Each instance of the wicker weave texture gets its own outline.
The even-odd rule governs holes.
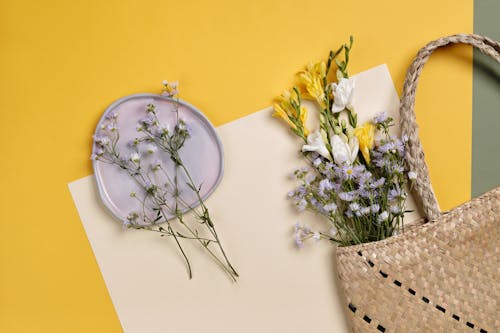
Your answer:
[[[400,235],[381,241],[337,249],[337,261],[339,278],[343,286],[354,332],[500,332],[500,246],[500,186],[446,213],[441,212],[432,188],[414,114],[415,93],[419,76],[423,66],[433,51],[439,47],[452,43],[471,44],[500,63],[500,44],[485,37],[474,35],[454,35],[431,42],[419,51],[407,74],[400,107],[402,132],[410,137],[407,158],[410,169],[418,173],[415,193],[421,204],[426,217]]]
[[[499,277],[500,251],[498,244],[500,237],[500,187],[499,187],[445,214],[436,222],[423,224],[404,233],[382,241],[337,249],[339,277],[346,295],[355,332],[465,332],[473,326],[475,332],[500,332],[499,301],[500,281]]]

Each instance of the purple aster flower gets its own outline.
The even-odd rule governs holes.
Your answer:
[[[367,171],[363,172],[361,172],[358,177],[358,180],[359,184],[363,184],[370,180],[370,179],[372,176],[371,172]]]
[[[296,188],[296,194],[302,197],[306,195],[307,191],[306,187],[303,185],[301,185]]]
[[[369,198],[372,194],[372,192],[368,191],[365,186],[361,187],[357,190],[358,195],[363,198]]]
[[[304,211],[306,209],[307,205],[307,201],[305,199],[301,199],[297,204],[297,207],[300,212]]]
[[[392,204],[390,207],[390,209],[391,213],[396,214],[400,214],[401,212],[401,208],[396,204]]]
[[[390,201],[398,199],[404,199],[406,195],[404,192],[399,189],[391,189],[388,194],[388,200]]]
[[[374,164],[379,168],[385,168],[389,166],[390,164],[390,162],[384,158],[379,158],[381,159],[376,159],[374,160]]]
[[[395,143],[391,141],[389,141],[384,144],[380,146],[377,148],[379,152],[386,153],[392,151],[396,149]]]
[[[325,178],[319,182],[319,194],[323,196],[325,191],[329,191],[333,189],[333,186],[330,180]]]
[[[302,248],[304,246],[303,239],[300,233],[296,233],[294,238],[295,244],[298,248]]]
[[[382,112],[373,118],[373,120],[376,124],[385,122],[387,120],[388,116],[386,112]]]
[[[356,196],[354,191],[350,191],[352,192],[340,192],[339,195],[338,195],[341,200],[349,202],[354,200]]]
[[[336,204],[332,202],[332,203],[327,204],[323,206],[323,209],[327,212],[336,212],[337,209],[337,205]]]
[[[314,181],[316,178],[317,177],[313,174],[307,174],[306,178],[305,179],[306,184],[308,184],[308,185],[313,182],[314,182]]]
[[[391,168],[394,173],[398,173],[400,174],[404,172],[404,168],[400,165],[395,165]]]
[[[380,188],[380,187],[384,185],[385,181],[385,179],[386,178],[382,177],[375,181],[370,183],[369,187],[372,189]]]
[[[360,212],[362,216],[366,216],[366,215],[370,214],[371,210],[371,207],[363,207],[358,211]]]
[[[380,211],[380,206],[377,204],[373,204],[370,208],[372,213],[378,213],[379,209]]]
[[[380,223],[386,221],[388,219],[389,215],[387,211],[384,211],[378,216],[377,221]]]
[[[359,210],[360,209],[360,205],[356,202],[352,202],[354,203],[349,204],[349,207],[351,211],[355,212]]]

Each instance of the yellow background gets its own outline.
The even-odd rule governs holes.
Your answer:
[[[203,110],[216,125],[236,119],[270,105],[272,98],[291,84],[293,74],[308,61],[325,57],[330,48],[336,48],[352,34],[356,37],[350,72],[355,73],[386,62],[400,93],[406,69],[418,48],[432,39],[459,32],[472,32],[473,0],[375,1],[226,1],[44,1],[0,0],[0,137],[1,147],[0,180],[0,332],[118,332],[121,328],[68,190],[66,183],[92,173],[90,160],[91,136],[98,118],[109,103],[122,96],[137,92],[157,92],[162,79],[181,81],[182,97]],[[472,84],[471,49],[457,46],[433,57],[424,72],[417,100],[418,118],[435,188],[442,206],[447,209],[468,199],[470,191],[471,124]]]

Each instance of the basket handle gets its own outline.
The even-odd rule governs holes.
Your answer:
[[[483,53],[500,62],[500,43],[483,36],[472,34],[458,34],[438,39],[429,43],[420,50],[407,71],[402,94],[400,106],[400,119],[402,135],[408,136],[408,144],[406,152],[406,158],[409,169],[417,173],[417,177],[415,181],[415,190],[421,202],[424,214],[429,221],[437,218],[442,214],[431,184],[427,165],[425,161],[423,149],[418,134],[418,127],[416,120],[414,109],[416,91],[419,77],[424,65],[428,60],[433,51],[449,44],[468,44],[477,48]]]

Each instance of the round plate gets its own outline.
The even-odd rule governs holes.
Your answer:
[[[222,144],[212,124],[200,111],[193,106],[179,99],[179,117],[185,121],[190,134],[184,145],[179,152],[181,157],[196,185],[201,187],[200,194],[204,200],[212,193],[221,181],[223,173],[223,149]],[[170,98],[156,94],[135,94],[117,100],[106,109],[97,126],[95,134],[99,132],[107,114],[114,112],[118,115],[117,120],[120,136],[118,148],[122,156],[128,156],[132,151],[127,144],[142,134],[136,130],[138,121],[146,117],[146,106],[150,103],[155,104],[160,122],[172,128],[176,125],[175,101]],[[130,212],[142,212],[142,204],[136,199],[144,197],[144,192],[131,177],[128,173],[117,166],[94,160],[93,166],[99,193],[104,204],[115,217],[125,223]],[[187,179],[183,172],[179,170],[178,174],[180,195],[184,203],[192,207],[198,206],[198,202],[195,192],[186,185]],[[168,154],[158,149],[151,157],[144,153],[144,164],[160,161],[167,174],[173,178],[175,167]],[[167,177],[150,172],[156,184],[166,182]],[[153,219],[156,215],[152,209],[146,205],[145,215]],[[174,217],[173,213],[168,212],[166,218],[170,220]],[[131,192],[137,193],[136,198],[130,196]],[[182,209],[185,213],[188,209],[185,204]]]

